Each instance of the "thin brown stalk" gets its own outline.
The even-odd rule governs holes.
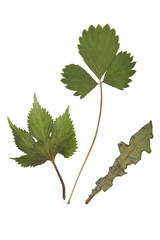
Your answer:
[[[71,199],[76,186],[79,178],[84,167],[91,151],[95,142],[98,132],[100,123],[101,116],[102,110],[102,83],[101,80],[99,84],[100,86],[100,107],[98,120],[95,134],[92,142],[88,152],[81,168],[78,175],[74,185],[68,201],[67,204],[70,204]]]
[[[65,199],[65,185],[60,173],[55,163],[55,161],[52,161],[53,164],[57,173],[59,178],[62,185],[62,194],[64,201]]]

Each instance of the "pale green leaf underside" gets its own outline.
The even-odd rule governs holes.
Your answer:
[[[66,66],[63,70],[62,77],[63,75],[63,79],[61,80],[65,85],[66,83],[66,88],[67,88],[76,92],[73,94],[76,96],[80,96],[81,99],[87,95],[97,84],[95,80],[81,67],[78,65],[73,64]]]
[[[46,110],[41,107],[37,100],[36,96],[34,94],[34,100],[33,107],[30,112],[28,118],[28,126],[29,132],[16,127],[8,118],[9,125],[12,131],[17,147],[27,155],[17,158],[12,158],[22,166],[24,167],[31,166],[36,166],[42,164],[48,160],[54,161],[54,159],[57,153],[61,154],[67,158],[72,155],[75,151],[77,147],[76,142],[76,138],[74,129],[69,113],[68,107],[64,114],[53,122],[52,118]]]
[[[55,146],[55,149],[53,149],[53,154],[61,153],[63,156],[67,158],[69,157],[76,151],[77,147],[77,143],[74,129],[72,121],[70,118],[69,112],[69,108],[67,108],[64,114],[55,120],[52,134],[51,139],[52,145]]]
[[[120,52],[114,59],[111,64],[109,68],[104,77],[104,78],[103,82],[107,84],[122,90],[130,85],[127,84],[132,81],[131,80],[130,78],[135,72],[135,70],[133,70],[134,65],[135,67],[135,62],[132,62],[133,58],[134,57],[131,57],[129,53],[125,52]]]
[[[151,151],[150,145],[150,141],[153,137],[152,128],[152,122],[150,122],[140,129],[137,133],[132,136],[130,141],[128,145],[122,142],[119,145],[120,155],[115,161],[113,165],[109,169],[109,170],[108,174],[104,177],[99,179],[96,183],[96,188],[94,189],[89,197],[86,202],[87,204],[98,192],[102,191],[100,190],[107,191],[113,184],[113,180],[118,176],[122,176],[126,174],[125,170],[129,165],[133,164],[137,164],[141,159],[141,155],[143,151],[150,153]]]
[[[100,80],[109,67],[117,52],[119,47],[119,42],[118,44],[119,39],[116,35],[115,30],[110,28],[108,24],[103,27],[103,29],[99,24],[95,29],[95,27],[91,25],[88,30],[88,31],[84,30],[81,37],[79,39],[80,44],[78,46],[80,55],[81,55],[85,62],[88,66],[95,74]]]

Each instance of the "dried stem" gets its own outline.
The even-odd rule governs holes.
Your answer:
[[[52,161],[53,164],[57,173],[59,178],[62,185],[62,194],[64,201],[65,199],[65,185],[62,178],[60,173],[55,163],[55,161]]]
[[[97,195],[101,190],[102,189],[99,189],[93,192],[92,193],[85,202],[87,204],[91,201],[93,197]]]
[[[99,84],[100,86],[100,105],[99,116],[97,125],[96,130],[94,137],[94,138],[91,145],[86,157],[82,166],[76,180],[71,193],[68,201],[67,204],[70,204],[71,199],[75,188],[77,184],[78,180],[85,165],[91,151],[95,142],[97,135],[100,123],[101,116],[102,110],[102,83],[101,80]]]

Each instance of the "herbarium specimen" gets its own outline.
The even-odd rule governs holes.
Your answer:
[[[88,30],[84,30],[81,37],[79,39],[79,46],[78,44],[79,53],[82,57],[84,61],[94,74],[94,78],[84,69],[81,66],[74,64],[67,65],[63,70],[61,81],[65,84],[67,88],[74,91],[74,95],[83,98],[98,85],[100,89],[100,107],[97,125],[94,137],[85,159],[75,182],[68,201],[70,203],[76,185],[94,144],[97,136],[101,118],[103,97],[102,90],[103,84],[107,84],[120,90],[127,88],[135,72],[134,68],[135,64],[133,60],[133,56],[125,51],[118,52],[119,48],[119,38],[114,30],[108,24],[103,27],[99,25],[95,27],[91,25]],[[35,166],[42,164],[49,160],[53,163],[62,185],[62,191],[63,197],[65,200],[65,185],[55,163],[55,157],[58,152],[66,158],[70,157],[77,150],[77,143],[74,128],[69,113],[69,108],[66,109],[65,113],[54,121],[48,112],[40,106],[34,93],[34,100],[33,107],[28,116],[28,132],[17,127],[8,119],[9,125],[12,130],[16,145],[21,150],[26,154],[18,158],[12,158],[22,166],[24,167]],[[151,152],[150,145],[150,139],[153,138],[152,129],[152,123],[151,121],[134,134],[131,138],[129,145],[122,142],[119,144],[120,156],[115,160],[114,164],[110,167],[107,175],[96,182],[96,187],[86,201],[87,203],[102,190],[106,191],[112,186],[114,178],[126,174],[125,170],[129,164],[135,164],[140,161],[142,152],[145,151],[149,153]]]
[[[73,155],[77,148],[77,143],[74,129],[73,124],[70,118],[69,112],[69,108],[67,108],[64,114],[53,121],[51,115],[43,108],[42,108],[37,100],[35,93],[34,95],[34,100],[33,107],[30,111],[28,117],[28,132],[17,127],[13,124],[9,118],[8,119],[9,125],[12,131],[14,137],[15,143],[19,149],[26,154],[22,156],[17,158],[12,158],[19,164],[23,167],[27,167],[31,166],[32,167],[43,164],[49,159],[53,164],[60,180],[62,185],[62,191],[63,199],[65,199],[65,184],[55,163],[55,158],[58,153],[63,155],[66,159]]]

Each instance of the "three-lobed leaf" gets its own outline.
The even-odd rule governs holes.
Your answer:
[[[79,52],[87,66],[89,67],[99,80],[109,85],[121,90],[122,90],[130,85],[127,84],[131,81],[130,77],[136,72],[132,69],[135,65],[135,62],[132,62],[133,58],[130,53],[125,52],[121,52],[117,54],[119,47],[119,37],[116,35],[115,30],[110,28],[108,24],[103,27],[103,28],[99,25],[95,27],[91,25],[88,30],[84,30],[81,37],[79,39],[79,44],[78,46]],[[75,91],[75,97],[80,95],[80,99],[86,96],[97,84],[97,83],[84,69],[77,65],[71,64],[63,69],[62,77],[64,77],[61,81],[65,84],[68,89]],[[101,78],[104,76],[104,79]]]
[[[8,117],[9,125],[12,131],[17,147],[26,154],[18,158],[11,158],[18,162],[21,166],[25,167],[30,166],[36,166],[46,162],[48,160],[54,161],[56,154],[59,153],[63,155],[63,156],[67,158],[73,154],[76,151],[77,145],[74,128],[69,113],[69,109],[66,110],[65,113],[53,122],[53,120],[49,113],[43,108],[42,108],[37,100],[36,95],[34,95],[34,100],[33,107],[30,112],[28,116],[28,126],[29,132],[16,127]]]

